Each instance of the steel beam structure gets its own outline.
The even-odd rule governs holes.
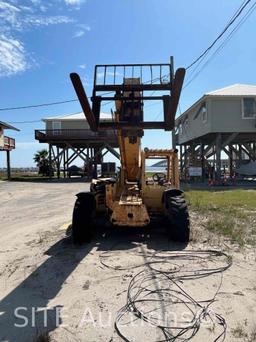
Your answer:
[[[202,176],[201,180],[203,180],[207,169],[210,167],[214,168],[217,180],[220,179],[223,170],[221,157],[224,153],[227,157],[227,168],[224,169],[232,176],[234,173],[235,169],[248,160],[256,161],[256,135],[249,133],[248,134],[237,132],[231,133],[212,133],[188,142],[181,144],[175,141],[177,147],[179,147],[181,179],[185,180],[189,180],[189,167],[194,166],[201,167],[202,172]]]

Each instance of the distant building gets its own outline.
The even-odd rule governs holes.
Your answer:
[[[86,130],[90,130],[88,123],[83,112],[80,113],[70,114],[50,117],[44,118],[41,120],[46,123],[45,124],[46,133],[50,134],[51,132],[55,135],[62,133],[69,133],[66,131],[68,131],[72,130],[74,134],[78,134],[80,130],[81,131]],[[100,116],[100,120],[103,121],[108,121],[112,119],[111,114],[105,113],[101,113]],[[97,133],[93,135],[97,135]],[[92,131],[89,132],[93,133]]]
[[[207,161],[211,159],[219,177],[221,172],[221,153],[223,152],[228,156],[230,173],[246,159],[256,160],[256,85],[235,84],[224,88],[210,92],[205,94],[181,115],[176,119],[173,139],[174,145],[180,145],[180,154],[181,170],[185,176],[190,165],[195,164],[203,169],[207,166]]]
[[[7,155],[7,175],[9,180],[11,177],[10,155],[10,153],[14,148],[15,150],[15,139],[9,137],[4,134],[4,132],[6,129],[10,129],[18,131],[20,130],[12,126],[7,123],[0,121],[0,151],[5,151]]]
[[[85,117],[84,113],[76,113],[67,115],[55,116],[42,119],[45,124],[45,130],[35,130],[35,139],[42,143],[47,143],[49,146],[49,152],[50,162],[56,166],[58,176],[60,176],[60,171],[63,170],[65,177],[67,174],[67,170],[74,161],[78,158],[82,159],[84,165],[91,167],[96,167],[96,165],[101,163],[105,154],[109,152],[113,154],[115,157],[119,158],[119,154],[115,149],[118,145],[118,139],[115,131],[105,131],[95,132],[91,131]],[[100,116],[100,120],[104,121],[105,120],[109,121],[112,120],[111,114],[101,113]]]

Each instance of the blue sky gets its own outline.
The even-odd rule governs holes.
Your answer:
[[[224,27],[242,2],[241,0],[86,0],[27,0],[23,1],[13,0],[0,1],[0,107],[12,107],[33,104],[66,100],[75,98],[75,94],[69,79],[69,72],[76,71],[81,75],[89,95],[93,76],[93,68],[95,64],[120,63],[149,63],[168,62],[170,55],[174,55],[176,67],[189,65],[216,37]],[[255,11],[223,49],[211,61],[193,82],[183,91],[179,110],[183,111],[206,92],[236,83],[244,83],[255,84],[256,69],[255,64],[256,49],[255,38]],[[12,154],[12,166],[33,166],[33,153],[42,147],[34,141],[34,129],[44,127],[42,122],[28,124],[15,124],[21,132],[6,131],[6,135],[16,137],[17,148]],[[39,120],[44,117],[81,111],[77,102],[69,104],[16,111],[0,111],[0,120],[10,122],[29,120]],[[170,147],[171,137],[169,133],[149,131],[145,133],[143,145],[150,147]],[[161,107],[153,105],[148,111],[147,116],[152,119],[157,116]],[[0,152],[0,167],[5,166],[5,154]],[[187,80],[190,77],[192,70],[187,73]]]

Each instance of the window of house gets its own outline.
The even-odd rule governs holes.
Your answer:
[[[60,133],[61,127],[61,122],[59,121],[53,121],[52,124],[53,133],[54,135],[58,135]]]
[[[194,120],[198,118],[200,116],[201,116],[202,120],[204,123],[207,122],[207,115],[206,104],[204,101],[200,106],[196,113],[194,117]]]
[[[256,99],[254,98],[250,98],[248,97],[243,99],[243,118],[254,118],[256,115]]]
[[[179,129],[179,134],[181,134],[182,136],[183,132],[183,127],[181,123],[180,122]]]
[[[3,129],[4,128],[0,127],[0,147],[3,147],[4,145],[4,140]]]
[[[207,115],[206,104],[204,104],[201,109],[202,120],[205,124],[207,121]]]

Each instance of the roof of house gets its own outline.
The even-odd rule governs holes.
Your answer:
[[[54,120],[59,121],[80,120],[86,120],[85,116],[83,112],[79,113],[69,114],[64,115],[49,117],[41,119],[44,121],[50,121]],[[107,113],[100,113],[100,120],[109,120],[112,118],[111,114]]]
[[[209,98],[217,96],[226,96],[230,97],[234,96],[256,96],[256,85],[242,84],[233,84],[233,85],[215,90],[211,92],[206,93],[198,100],[193,104],[184,112],[176,119],[176,123],[179,124],[189,111],[200,104],[201,103],[207,98]]]
[[[4,122],[0,121],[0,126],[4,128],[5,129],[10,129],[18,131],[20,131],[20,130],[9,124]]]
[[[242,84],[235,84],[219,89],[216,90],[208,93],[206,93],[206,95],[215,96],[256,96],[256,85]]]

